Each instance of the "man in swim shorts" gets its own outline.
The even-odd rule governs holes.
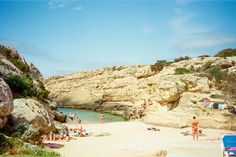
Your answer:
[[[199,122],[196,118],[195,115],[192,120],[192,124],[191,122],[192,128],[192,132],[193,140],[198,140],[198,130]]]

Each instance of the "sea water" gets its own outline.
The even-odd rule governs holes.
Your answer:
[[[83,124],[100,123],[100,112],[91,111],[87,110],[83,110],[74,108],[58,108],[58,111],[61,112],[62,112],[67,115],[67,123],[69,120],[68,116],[70,113],[75,114],[75,117],[74,122],[77,123],[77,119],[79,116]],[[111,122],[124,121],[126,120],[122,117],[117,115],[115,115],[108,113],[104,113],[104,122]]]

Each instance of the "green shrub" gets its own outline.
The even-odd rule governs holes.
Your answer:
[[[112,69],[112,71],[116,71],[116,70],[120,71],[126,68],[123,66],[113,66]]]
[[[21,155],[38,156],[44,156],[42,157],[51,156],[60,156],[60,154],[49,150],[43,149],[37,146],[33,146],[28,144],[23,144],[25,143],[21,140],[17,138],[10,137],[6,137],[4,134],[0,133],[0,155],[2,154],[19,155],[19,156]]]
[[[8,48],[4,46],[3,48],[0,48],[0,53],[7,58],[7,59],[11,57],[11,49]]]
[[[215,56],[216,57],[229,57],[236,56],[236,49],[227,48],[229,49],[225,49],[218,52]]]
[[[174,59],[174,62],[179,62],[185,60],[187,60],[192,59],[188,56],[184,56],[186,57],[181,57]]]
[[[176,68],[175,70],[175,74],[179,75],[183,74],[187,74],[191,72],[191,71],[185,68]]]
[[[203,66],[201,66],[198,70],[198,72],[203,72],[209,69],[211,66],[213,62],[211,61],[206,62]]]
[[[13,64],[20,70],[24,73],[28,73],[29,71],[29,66],[28,65],[24,63],[20,60],[16,58],[12,58],[11,60],[10,58],[11,63]]]
[[[222,73],[220,67],[214,67],[210,69],[209,68],[209,73],[211,77],[215,79],[215,80],[219,82],[223,80],[224,78],[224,76],[223,71]]]
[[[211,93],[210,98],[218,99],[223,97],[222,96],[217,94],[212,94]]]
[[[198,56],[198,58],[206,58],[211,56],[208,55],[202,55]]]
[[[6,80],[5,80],[11,89],[12,93],[13,91],[13,96],[14,98],[29,97],[35,97],[40,100],[44,100],[43,99],[48,97],[49,92],[48,91],[44,89],[40,90],[35,88],[33,85],[32,80],[29,79],[29,77],[23,75],[23,76],[12,74],[8,74]]]
[[[17,75],[11,74],[9,74],[6,79],[7,84],[8,84],[11,89],[13,93],[13,96],[17,98],[18,97],[25,97],[30,96],[32,95],[32,91],[33,87],[31,80],[28,77],[24,76]]]
[[[156,72],[160,72],[164,67],[168,66],[173,62],[168,62],[165,60],[157,60],[155,64],[151,65],[150,69],[151,67],[151,71]]]
[[[12,137],[7,138],[4,134],[0,133],[0,141],[1,139],[0,146],[0,154],[6,153],[7,152],[12,155],[17,154],[21,153],[20,152],[20,148],[23,146],[23,142],[16,138],[10,138]]]

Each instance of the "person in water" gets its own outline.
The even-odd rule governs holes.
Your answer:
[[[71,121],[71,123],[73,123],[75,114],[73,113],[74,114],[70,113],[69,116],[69,117]]]
[[[81,120],[79,116],[77,119],[79,125],[80,123],[81,125]]]
[[[104,115],[103,110],[100,114],[100,120],[102,124],[104,121]]]
[[[198,140],[199,131],[198,130],[199,125],[199,121],[197,120],[195,116],[194,116],[192,120],[192,125],[191,123],[192,127],[192,132],[193,140]]]

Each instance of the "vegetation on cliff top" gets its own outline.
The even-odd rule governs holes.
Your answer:
[[[157,60],[155,64],[151,65],[150,69],[151,67],[151,71],[156,72],[160,72],[164,67],[168,66],[173,62],[169,62],[165,60]]]
[[[218,52],[215,56],[216,57],[229,57],[236,56],[236,47],[235,49],[227,48],[229,49],[225,49]]]
[[[183,56],[185,57],[181,57],[174,59],[174,62],[179,62],[185,60],[187,60],[192,59],[188,56]]]

